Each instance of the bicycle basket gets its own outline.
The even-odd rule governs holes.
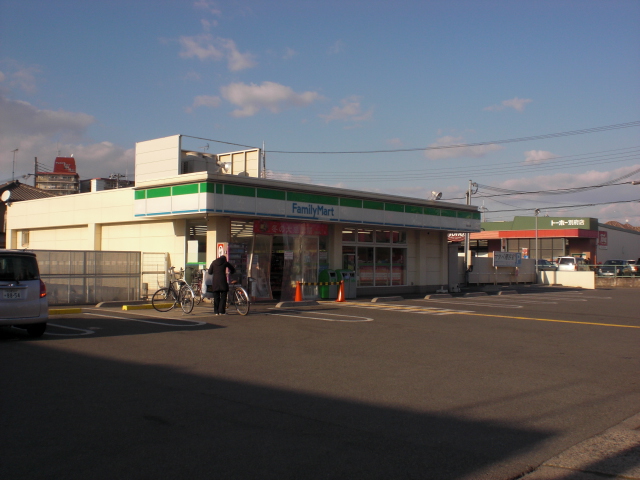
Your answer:
[[[182,271],[177,271],[174,269],[170,269],[169,272],[173,280],[180,280],[183,278],[184,274],[184,272]]]

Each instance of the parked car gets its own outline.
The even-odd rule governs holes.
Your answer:
[[[40,277],[37,259],[34,253],[21,250],[10,250],[0,249],[0,326],[13,326],[26,329],[28,334],[33,337],[38,337],[44,334],[48,318],[48,300],[46,294],[46,287]]]
[[[580,257],[566,256],[558,257],[557,262],[557,271],[589,271],[590,269],[585,259]]]
[[[628,260],[629,263],[632,268],[634,275],[638,275],[638,271],[639,265],[638,261],[634,260]]]
[[[543,259],[537,259],[536,262],[538,271],[556,271],[558,268],[556,264],[550,261]]]
[[[636,272],[628,260],[623,260],[614,259],[605,261],[602,265],[598,266],[597,271],[598,276],[634,276]]]

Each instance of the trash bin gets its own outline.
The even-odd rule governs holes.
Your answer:
[[[343,280],[344,282],[344,293],[346,299],[356,299],[356,278],[355,271],[351,270],[346,270],[336,270],[338,281]]]
[[[338,289],[338,285],[334,284],[335,285],[319,285],[318,290],[320,298],[325,299],[337,299]],[[333,270],[324,270],[320,272],[318,279],[318,283],[335,283],[339,280],[337,280],[336,272]]]

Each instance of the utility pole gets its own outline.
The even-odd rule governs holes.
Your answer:
[[[471,263],[471,254],[469,246],[470,233],[465,233],[464,248],[464,261],[465,271],[468,271],[469,267]],[[477,192],[477,186],[478,187],[477,183],[473,182],[470,179],[468,189],[466,193],[466,204],[471,206],[471,198],[472,194]],[[474,192],[472,190],[473,187],[475,187],[476,191]]]

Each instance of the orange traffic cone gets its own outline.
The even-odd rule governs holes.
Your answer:
[[[336,302],[345,302],[344,281],[345,280],[341,280],[340,283],[338,295]]]
[[[296,302],[301,301],[303,301],[302,291],[301,287],[301,283],[298,281],[297,283],[296,281],[296,286],[295,299],[294,299]]]

